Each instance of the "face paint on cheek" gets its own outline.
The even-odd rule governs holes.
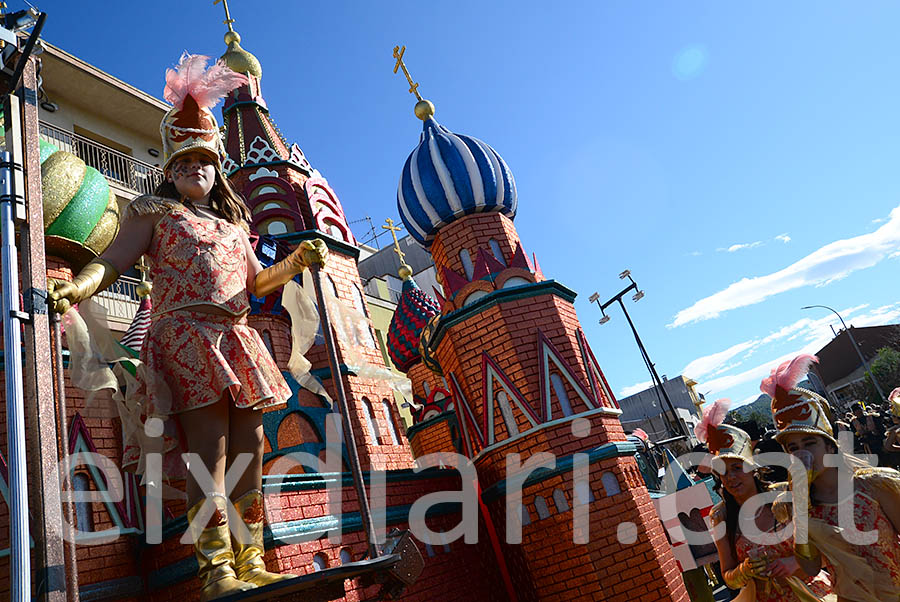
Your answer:
[[[177,162],[171,166],[171,170],[173,179],[178,179],[184,177],[188,173],[189,169],[189,164],[182,162]]]

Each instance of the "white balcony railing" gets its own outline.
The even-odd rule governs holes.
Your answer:
[[[109,319],[118,322],[125,322],[130,323],[136,313],[140,303],[140,298],[136,290],[139,280],[130,277],[122,276],[107,289],[94,296],[93,300],[105,308]]]
[[[70,152],[82,159],[86,164],[95,168],[110,180],[139,194],[152,194],[156,187],[163,180],[163,172],[158,168],[133,158],[121,152],[98,143],[79,135],[40,121],[39,130],[41,138],[62,150]]]

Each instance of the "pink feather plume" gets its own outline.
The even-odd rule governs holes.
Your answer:
[[[723,422],[731,405],[730,399],[718,399],[711,405],[704,409],[702,418],[695,427],[695,434],[701,443],[706,443],[708,439],[708,433],[710,428],[715,428]]]
[[[192,96],[200,108],[211,108],[228,93],[234,89],[247,83],[248,79],[246,75],[234,72],[220,60],[207,69],[207,64],[211,57],[203,55],[192,55],[185,52],[175,69],[168,69],[166,73],[166,84],[163,95],[166,100],[171,103],[179,110],[183,108],[184,101],[188,95]]]
[[[818,357],[807,354],[802,354],[791,360],[783,363],[771,372],[770,376],[764,379],[760,385],[760,390],[774,399],[776,395],[776,387],[780,387],[786,391],[793,389],[807,374],[814,363],[818,363]]]
[[[642,429],[640,428],[636,428],[632,433],[632,435],[636,436],[642,440],[645,441],[649,441],[649,437],[646,432]]]

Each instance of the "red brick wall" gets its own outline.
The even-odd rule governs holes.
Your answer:
[[[596,600],[622,601],[641,600],[688,600],[677,566],[658,518],[632,458],[611,458],[591,466],[591,492],[595,501],[589,503],[589,535],[587,543],[573,543],[573,509],[579,502],[574,494],[571,473],[550,478],[523,490],[522,502],[528,511],[531,523],[522,527],[522,545],[503,545],[504,553],[510,560],[510,569],[514,582],[528,584],[533,590],[525,595],[525,599]],[[491,515],[505,542],[505,501],[502,497],[489,505]],[[628,521],[635,525],[636,539],[633,543],[619,543],[618,524]],[[621,492],[610,496],[602,484],[600,475],[608,471],[616,476]],[[543,497],[550,516],[540,519],[535,502],[537,496]],[[557,489],[565,495],[566,505],[562,510],[555,505],[554,494]]]
[[[445,452],[448,453],[458,453],[453,445],[453,441],[450,430],[450,425],[447,418],[430,423],[425,429],[417,430],[410,440],[410,445],[414,459],[428,454]]]
[[[449,290],[442,278],[442,267],[448,267],[461,275],[465,274],[459,254],[461,250],[467,249],[474,264],[479,247],[490,252],[489,239],[496,240],[507,262],[512,258],[519,243],[519,238],[512,221],[501,213],[478,213],[466,216],[441,229],[432,244],[430,251],[437,267],[437,277],[446,290]]]
[[[480,424],[483,419],[483,403],[482,353],[486,351],[540,416],[541,409],[537,407],[541,398],[538,347],[538,329],[551,342],[588,395],[590,391],[588,373],[582,359],[575,332],[579,325],[573,306],[555,295],[545,294],[540,296],[500,303],[448,329],[438,347],[436,355],[446,373],[454,373]],[[573,411],[579,413],[590,409],[581,400],[567,379],[563,379]],[[505,427],[495,403],[495,441],[507,438]],[[563,416],[561,407],[551,387],[552,402],[551,409],[553,420]],[[523,414],[513,407],[520,428],[529,426]],[[551,371],[555,370],[551,362]]]

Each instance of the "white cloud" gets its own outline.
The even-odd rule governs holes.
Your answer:
[[[686,255],[694,257],[701,256],[702,254],[702,252],[698,251],[695,250],[688,253]]]
[[[741,400],[737,402],[733,402],[730,409],[735,409],[749,404],[757,400],[760,394],[755,394]]]
[[[735,356],[751,349],[756,345],[756,341],[752,340],[739,343],[722,351],[698,358],[692,361],[683,369],[682,374],[696,380],[704,376],[715,372]]]
[[[833,335],[831,325],[837,321],[832,313],[816,319],[802,318],[791,324],[782,327],[765,336],[738,343],[724,350],[700,357],[690,362],[681,373],[699,382],[705,377],[716,377],[740,366],[756,352],[763,347],[783,340],[788,342],[800,339],[808,344],[814,343],[818,346],[810,351],[818,351]],[[839,313],[847,320],[857,327],[885,324],[900,318],[900,302],[876,308],[864,314],[854,315],[869,305],[865,304],[841,309]],[[703,389],[719,380],[714,378],[702,384]]]
[[[650,388],[652,385],[652,381],[647,381],[645,382],[640,382],[626,387],[621,390],[618,395],[619,399],[630,396]]]
[[[792,239],[788,234],[784,233],[776,236],[774,239],[785,243],[789,243]]]
[[[720,248],[716,250],[721,251],[725,251],[731,253],[741,250],[746,249],[755,248],[763,245],[764,243],[761,241],[756,241],[751,243],[740,243],[734,244],[726,248]]]
[[[714,396],[733,388],[751,382],[759,382],[765,377],[769,375],[771,370],[785,361],[792,359],[802,353],[809,353],[818,350],[827,340],[820,345],[808,344],[801,348],[774,359],[768,360],[742,372],[735,374],[723,376],[703,382],[700,388]]]
[[[847,239],[831,242],[783,269],[763,276],[742,279],[678,312],[673,321],[667,326],[671,328],[719,317],[722,312],[759,303],[774,295],[805,286],[822,286],[846,277],[852,272],[874,266],[900,248],[900,206],[891,211],[889,221],[873,232]]]
[[[771,370],[783,362],[792,359],[802,353],[816,353],[834,337],[831,326],[837,319],[830,314],[818,319],[804,318],[780,329],[765,337],[737,344],[723,351],[693,361],[689,366],[705,367],[711,376],[721,373],[714,361],[718,358],[723,364],[730,358],[743,353],[742,361],[764,346],[783,339],[788,340],[801,339],[798,346],[792,351],[761,363],[738,373],[723,375],[700,382],[698,389],[709,394],[710,400],[727,393],[732,389],[752,383],[756,384],[769,374]],[[839,310],[849,325],[860,327],[880,325],[895,322],[900,318],[900,301],[894,304],[877,307],[850,319],[851,315],[867,307],[863,305]],[[759,394],[755,394],[733,405],[736,407],[754,401]],[[735,355],[731,351],[742,347],[746,350]]]

